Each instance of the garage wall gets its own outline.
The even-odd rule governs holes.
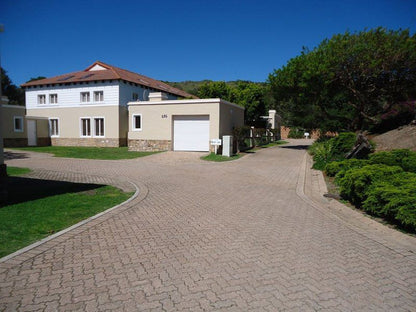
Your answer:
[[[219,133],[221,140],[223,135],[232,135],[233,129],[235,127],[240,127],[244,125],[244,109],[236,104],[226,102],[222,102],[220,106],[220,124]]]
[[[231,117],[231,124],[237,125],[244,123],[244,109],[234,104],[223,101],[219,99],[197,99],[195,100],[161,101],[157,102],[133,102],[129,103],[129,123],[128,144],[130,150],[172,150],[173,130],[173,117],[180,115],[209,115],[210,124],[209,139],[219,139],[221,134],[219,131],[231,133],[232,125],[228,125]],[[138,131],[133,130],[133,114],[142,114],[142,129]],[[220,106],[225,106],[223,111],[225,117],[220,117]],[[220,126],[220,118],[222,121]]]
[[[219,132],[218,126],[219,124],[219,102],[215,103],[203,103],[205,104],[188,102],[189,103],[173,104],[147,104],[129,105],[129,139],[163,140],[172,140],[173,122],[173,115],[210,115],[210,138],[218,138]],[[132,129],[133,125],[132,119],[134,114],[142,114],[142,131],[135,131]]]

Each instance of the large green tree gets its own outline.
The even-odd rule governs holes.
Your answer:
[[[9,100],[9,104],[20,105],[24,105],[25,103],[25,95],[24,90],[17,86],[13,84],[11,80],[8,76],[6,71],[2,68],[0,68],[1,72],[1,82],[2,94],[3,96],[7,96]]]
[[[223,81],[206,81],[198,88],[197,95],[201,98],[220,98],[235,103],[244,107],[245,109],[245,120],[246,124],[261,127],[265,127],[265,121],[260,117],[265,114],[266,108],[265,100],[266,88],[264,84],[246,81],[238,81],[231,83],[227,83]]]
[[[383,116],[388,116],[391,111],[409,109],[408,101],[416,97],[416,36],[410,34],[408,30],[393,31],[382,28],[372,30],[334,35],[330,40],[325,40],[317,47],[312,50],[304,49],[300,55],[290,60],[287,65],[269,75],[270,90],[275,100],[275,107],[284,118],[289,125],[307,128],[320,128],[324,130],[353,130],[368,129],[381,123]]]

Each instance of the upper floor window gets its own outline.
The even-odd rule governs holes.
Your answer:
[[[103,91],[94,91],[94,100],[95,102],[99,102],[104,101],[103,95]]]
[[[50,94],[49,97],[49,103],[52,104],[57,104],[58,102],[58,95],[56,94]]]
[[[80,96],[81,98],[81,102],[90,102],[90,92],[81,92]]]
[[[132,99],[133,101],[137,101],[138,99],[138,93],[132,93]]]
[[[14,131],[17,132],[23,132],[23,117],[21,116],[15,116],[14,119]]]
[[[39,94],[38,97],[38,104],[46,104],[46,95],[44,94]]]

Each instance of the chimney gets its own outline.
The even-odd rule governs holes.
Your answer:
[[[167,94],[163,92],[151,92],[153,93],[149,93],[149,101],[160,101],[167,100],[168,98]]]

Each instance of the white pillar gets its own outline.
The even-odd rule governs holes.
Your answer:
[[[276,129],[277,125],[276,124],[276,110],[269,110],[269,118],[270,128],[272,129]]]

